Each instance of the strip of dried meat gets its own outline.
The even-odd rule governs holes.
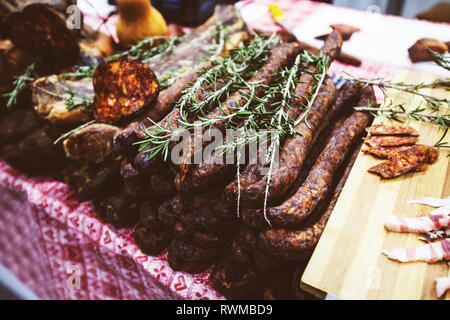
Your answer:
[[[436,149],[423,145],[418,144],[406,150],[399,152],[388,160],[369,169],[368,171],[379,175],[384,178],[392,178],[397,177],[411,171],[423,170],[423,164],[432,164],[438,160],[439,153]]]
[[[365,144],[369,145],[369,146],[374,148],[383,147],[395,147],[409,145],[413,145],[418,142],[418,138],[414,136],[370,136],[365,139]]]
[[[395,125],[389,126],[379,124],[381,125],[374,125],[370,127],[369,126],[366,130],[369,134],[378,136],[395,135],[399,135],[404,136],[402,135],[411,136],[419,136],[419,134],[417,130],[410,126],[403,126]]]
[[[401,151],[403,151],[410,148],[410,146],[387,147],[376,147],[364,146],[366,147],[362,148],[362,152],[369,154],[375,155],[377,157],[383,159],[388,159],[396,154]]]

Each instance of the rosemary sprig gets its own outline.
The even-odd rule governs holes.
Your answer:
[[[17,103],[17,99],[20,93],[27,87],[28,83],[29,82],[34,80],[31,76],[35,73],[35,69],[36,61],[35,61],[28,66],[27,66],[23,74],[17,77],[15,81],[13,82],[14,88],[11,92],[4,94],[3,93],[3,97],[9,98],[6,104],[6,108],[10,108],[16,105]]]
[[[387,89],[392,89],[404,92],[422,97],[430,108],[434,111],[439,111],[441,106],[446,106],[448,108],[450,105],[449,99],[439,98],[419,92],[420,89],[429,88],[435,88],[437,84],[442,85],[442,82],[434,82],[430,84],[421,83],[417,84],[406,84],[403,82],[393,82],[389,80],[385,80],[381,78],[375,79],[371,79],[357,78],[345,72],[356,85],[360,83],[364,84],[366,86],[373,85],[371,86],[376,86],[381,89],[385,97],[387,96]]]
[[[450,71],[450,55],[448,54],[442,54],[432,50],[428,49],[427,50],[427,51],[434,62],[443,68],[449,71]]]
[[[53,142],[54,145],[58,144],[61,141],[65,139],[71,135],[73,133],[94,123],[96,122],[96,120],[92,120],[87,122],[86,122],[75,128],[63,134],[57,139]]]
[[[328,69],[329,59],[322,54],[317,57],[304,52],[298,56],[292,67],[280,72],[274,86],[266,88],[266,95],[258,99],[253,93],[260,84],[247,82],[241,75],[246,72],[247,67],[243,67],[234,61],[243,58],[246,66],[254,58],[260,58],[263,52],[269,48],[270,38],[264,45],[261,38],[256,37],[254,43],[245,48],[238,49],[234,56],[226,57],[211,68],[205,70],[189,88],[185,90],[177,104],[183,116],[178,122],[176,129],[159,126],[152,122],[154,126],[144,132],[147,138],[135,143],[141,147],[139,149],[149,153],[153,157],[159,154],[167,154],[171,139],[182,130],[190,130],[198,123],[192,123],[187,120],[187,114],[195,114],[203,129],[210,128],[219,122],[225,123],[226,128],[236,129],[242,132],[258,132],[258,130],[277,130],[280,140],[287,135],[296,135],[295,127],[307,118],[307,114],[313,103],[322,84]],[[317,64],[315,77],[316,81],[315,86],[311,89],[311,98],[305,98],[307,102],[304,106],[305,111],[300,119],[294,120],[288,116],[289,103],[293,97],[292,92],[297,82],[298,71],[302,60],[309,64]],[[213,105],[220,105],[220,96],[229,94],[230,89],[238,89],[245,97],[245,104],[235,106],[237,107],[229,113],[211,116],[208,112]],[[256,139],[261,137],[257,134],[250,135],[242,134],[232,141],[219,147],[216,151],[227,152],[247,145]],[[209,94],[201,101],[196,101],[196,92],[202,88],[205,83],[210,84],[217,81],[219,75],[227,75],[228,82],[220,89]],[[238,128],[235,119],[245,119],[244,124]],[[250,93],[244,92],[244,88],[249,89]],[[266,108],[270,101],[270,108]],[[170,124],[171,120],[165,123]]]
[[[76,108],[81,108],[85,110],[91,111],[94,103],[94,96],[92,96],[82,95],[76,92],[69,88],[66,88],[65,93],[69,96],[64,96],[64,102],[66,103],[67,107],[66,107],[68,111],[69,111]]]
[[[387,118],[395,121],[402,122],[406,122],[410,120],[413,120],[433,122],[436,124],[442,126],[445,130],[449,124],[450,126],[450,113],[443,114],[437,113],[425,113],[426,109],[420,106],[414,108],[409,110],[406,109],[403,104],[393,105],[391,101],[388,105],[382,108],[362,107],[354,107],[355,110],[375,112],[378,116]]]
[[[77,108],[82,108],[90,112],[94,103],[94,97],[92,96],[82,95],[67,87],[63,87],[64,89],[64,94],[60,94],[37,86],[31,86],[35,89],[41,91],[46,94],[56,97],[63,100],[66,105],[66,109],[70,111],[71,110]]]
[[[190,70],[187,68],[181,68],[181,69],[174,71],[167,71],[162,74],[158,79],[159,84],[160,88],[160,92],[168,88],[173,84],[175,83],[177,79],[185,74]]]
[[[155,36],[146,38],[136,44],[129,49],[110,56],[106,58],[106,61],[114,61],[128,55],[135,59],[140,60],[144,63],[147,64],[171,52],[175,46],[182,41],[182,37],[173,37],[166,41],[158,45],[155,44],[162,40],[167,40],[167,37],[163,36]],[[90,66],[74,66],[75,70],[74,72],[65,73],[61,74],[62,77],[79,78],[93,77],[94,71],[98,65],[95,64]]]
[[[94,72],[97,66],[96,63],[95,65],[87,66],[80,66],[78,65],[74,66],[75,72],[72,72],[60,74],[61,77],[68,78],[89,78],[93,77]]]
[[[185,120],[188,113],[199,115],[205,115],[220,101],[223,96],[228,94],[231,90],[240,90],[245,86],[249,87],[253,86],[245,81],[254,73],[251,73],[266,61],[268,50],[278,42],[277,38],[272,37],[267,40],[259,36],[255,36],[254,40],[247,46],[239,48],[233,51],[232,54],[225,57],[221,60],[212,60],[213,67],[203,70],[194,83],[184,91],[182,96],[177,103],[177,107],[181,110]],[[207,87],[216,88],[218,80],[224,83],[224,87],[207,94],[202,101],[197,101],[197,93],[200,91],[204,92],[203,88]]]
[[[150,120],[155,125],[151,128],[144,131],[146,139],[135,143],[141,147],[139,149],[149,153],[152,158],[159,154],[167,155],[169,146],[172,139],[181,130],[188,130],[193,128],[196,124],[188,121],[188,116],[193,115],[201,122],[202,128],[210,127],[220,121],[226,122],[228,126],[233,124],[233,120],[237,117],[245,116],[249,114],[248,107],[254,96],[252,93],[259,84],[255,83],[249,83],[246,79],[252,76],[259,67],[267,58],[267,54],[270,48],[279,41],[273,36],[268,39],[259,36],[255,36],[254,40],[247,46],[236,49],[231,54],[221,59],[212,61],[213,67],[202,70],[199,76],[188,88],[184,90],[182,95],[176,104],[183,118],[178,120],[177,129],[156,125]],[[216,117],[209,117],[208,113],[214,106],[219,105],[222,98],[228,96],[231,91],[242,90],[246,87],[250,92],[250,97],[244,105],[235,110],[230,114],[217,115]],[[217,88],[216,86],[218,81],[222,81],[225,85],[221,88],[208,93],[203,89],[206,87]],[[198,92],[203,92],[205,97],[200,101],[196,100]],[[170,119],[167,123],[171,123]]]
[[[187,121],[187,115],[196,115],[203,129],[210,128],[218,122],[226,123],[225,127],[235,129],[237,133],[234,139],[220,146],[215,149],[216,155],[221,155],[225,152],[237,151],[238,213],[239,217],[240,185],[240,162],[241,152],[250,142],[263,137],[267,138],[267,129],[274,133],[265,143],[271,142],[265,154],[265,162],[269,162],[269,168],[266,177],[266,184],[264,206],[264,218],[270,224],[266,214],[267,204],[272,173],[276,165],[275,160],[280,148],[281,142],[286,136],[298,134],[295,127],[304,121],[307,125],[307,115],[315,100],[326,76],[330,62],[328,57],[321,53],[318,57],[305,52],[297,56],[292,66],[284,69],[276,77],[275,84],[271,86],[266,86],[264,96],[259,98],[254,95],[255,89],[261,84],[247,82],[244,77],[253,59],[261,57],[270,46],[262,44],[262,39],[257,37],[254,42],[247,47],[236,50],[233,55],[225,57],[222,61],[215,61],[212,67],[202,72],[195,82],[186,89],[177,104],[183,116],[175,128],[170,128],[171,120],[163,127],[149,119],[153,126],[149,129],[141,127],[147,138],[134,144],[140,145],[139,149],[149,153],[151,158],[160,155],[166,160],[168,156],[170,142],[174,136],[183,131],[198,126],[198,122],[192,123]],[[293,93],[298,81],[299,70],[304,69],[311,72],[310,65],[315,65],[313,76],[315,85],[311,88],[310,97],[304,97],[303,114],[297,119],[291,119],[289,115],[290,105],[293,98],[298,98]],[[228,95],[231,89],[237,89],[243,95],[245,103],[239,104],[230,112],[225,112],[221,115],[213,114],[208,114],[214,104],[220,105],[220,96]],[[224,86],[206,95],[202,101],[197,101],[196,93],[203,88],[205,84],[210,85],[216,84],[219,78]],[[245,119],[237,122],[236,119]]]
[[[395,121],[402,122],[408,122],[412,120],[427,122],[431,122],[441,127],[444,131],[442,136],[434,146],[440,148],[448,142],[441,143],[447,134],[450,123],[450,113],[448,112],[444,114],[438,113],[426,113],[426,108],[420,106],[410,109],[406,109],[403,104],[393,105],[391,100],[390,103],[385,106],[381,108],[365,107],[355,107],[354,109],[362,111],[367,111],[371,112],[375,116],[379,116],[383,122],[384,117]]]
[[[450,79],[440,79],[436,80],[431,83],[406,84],[403,82],[393,82],[388,80],[378,79],[371,80],[369,79],[360,79],[352,76],[347,73],[356,84],[362,83],[366,86],[371,85],[377,86],[382,90],[384,97],[384,105],[382,108],[360,107],[355,110],[370,111],[375,117],[379,116],[383,122],[384,117],[399,122],[408,122],[412,120],[427,122],[433,122],[444,130],[444,134],[437,144],[439,144],[446,135],[448,127],[450,123],[450,114],[449,109],[450,103],[450,99],[439,98],[419,92],[420,89],[429,88],[443,88],[450,91]],[[392,100],[387,104],[387,90],[388,88],[397,90],[422,97],[427,104],[424,108],[421,103],[417,107],[406,109],[404,104],[393,105]],[[445,107],[447,112],[443,113],[441,110],[441,107]],[[425,111],[431,108],[431,113]]]
[[[213,45],[211,49],[210,47],[209,54],[208,60],[215,60],[223,51],[225,44],[229,37],[228,36],[225,32],[223,23],[216,23],[216,29],[213,40]]]
[[[167,40],[167,37],[163,36],[152,36],[154,37],[149,37],[142,40],[128,50],[123,51],[111,56],[106,59],[109,61],[114,61],[128,55],[136,59],[143,61],[144,63],[148,63],[152,57],[170,52],[173,48],[175,43],[179,43],[180,39],[179,37],[174,37],[169,40],[162,43],[158,45],[154,45],[162,40]]]

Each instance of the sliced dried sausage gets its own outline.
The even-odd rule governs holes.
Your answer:
[[[100,63],[96,69],[93,76],[93,82],[95,94],[94,107],[94,117],[98,122],[112,124],[141,111],[155,101],[159,92],[159,85],[156,76],[150,67],[137,60],[134,60],[128,57],[124,57],[118,60],[105,62]]]

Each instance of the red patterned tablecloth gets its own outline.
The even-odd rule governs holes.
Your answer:
[[[8,268],[40,298],[45,299],[223,299],[211,286],[208,281],[209,271],[197,276],[171,270],[167,262],[166,253],[154,257],[143,254],[135,244],[131,236],[132,229],[116,229],[98,219],[90,202],[80,203],[76,201],[73,193],[67,185],[41,177],[29,177],[15,170],[0,159],[0,263]],[[333,63],[330,72],[340,74],[343,69],[356,76],[375,77],[391,77],[396,69],[379,63],[364,61],[360,68],[346,66],[337,62]],[[305,17],[326,5],[305,1],[282,0],[278,2],[285,11],[290,23],[301,24]],[[277,28],[269,18],[259,20],[258,28],[270,31]],[[78,276],[80,281],[78,288],[73,286]],[[242,1],[241,5],[245,6],[255,1]]]

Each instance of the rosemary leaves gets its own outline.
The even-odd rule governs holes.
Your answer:
[[[254,97],[252,93],[259,83],[250,83],[246,80],[251,77],[266,60],[270,48],[277,44],[278,40],[273,37],[266,39],[257,35],[249,45],[234,50],[232,54],[220,59],[213,60],[211,68],[202,70],[195,82],[182,92],[183,94],[174,107],[179,109],[182,116],[178,121],[177,129],[170,126],[171,121],[167,121],[167,126],[163,127],[148,119],[155,125],[148,129],[142,128],[147,138],[136,143],[140,146],[140,150],[150,153],[151,157],[162,154],[166,159],[171,140],[178,135],[180,131],[189,130],[200,123],[202,128],[212,127],[216,122],[225,121],[229,126],[233,126],[233,119],[238,117],[249,116],[251,112],[247,108]],[[249,89],[250,93],[244,106],[240,106],[230,114],[219,115],[211,118],[208,113],[215,106],[220,105],[220,101],[229,96],[231,92],[245,89]],[[199,92],[204,93],[200,102],[197,97]],[[189,117],[196,119],[196,123],[189,121]],[[220,88],[216,87],[219,81],[223,84]],[[208,87],[214,89],[207,92]]]
[[[370,111],[375,116],[379,116],[382,120],[385,118],[400,122],[408,122],[412,120],[427,122],[432,122],[441,127],[443,131],[443,135],[435,145],[437,147],[443,147],[447,142],[442,142],[447,134],[450,123],[450,99],[439,98],[419,92],[420,89],[429,88],[442,88],[447,91],[450,90],[449,79],[436,80],[431,83],[407,84],[403,82],[393,82],[388,80],[378,79],[359,79],[350,75],[352,81],[356,84],[362,83],[366,86],[371,85],[376,86],[381,89],[384,95],[384,105],[382,108],[360,107],[354,109],[365,111]],[[418,106],[411,108],[406,108],[404,104],[393,105],[392,101],[387,102],[387,89],[392,89],[402,91],[413,95],[420,96],[426,102],[424,107],[422,103]]]
[[[35,74],[35,69],[36,61],[35,61],[29,65],[25,70],[23,74],[17,77],[15,81],[13,82],[14,88],[12,91],[3,95],[4,97],[8,98],[6,105],[6,108],[10,108],[16,105],[19,94],[27,87],[28,83],[29,82],[34,80],[35,79],[31,76]]]
[[[443,54],[427,49],[428,52],[430,56],[436,64],[449,71],[450,71],[450,56],[447,52],[447,54]]]

